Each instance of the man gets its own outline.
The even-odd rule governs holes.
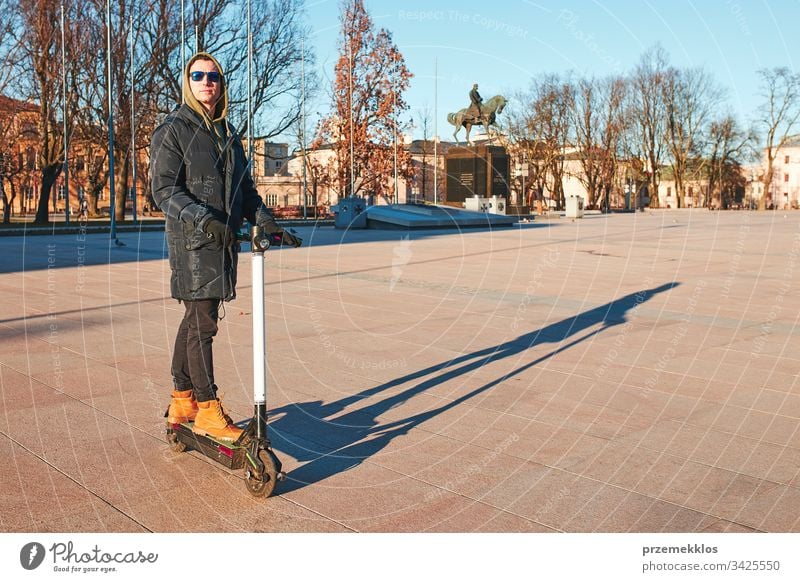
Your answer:
[[[174,112],[155,130],[152,141],[151,176],[153,199],[166,216],[166,234],[171,272],[171,296],[184,304],[185,314],[177,332],[172,363],[173,389],[167,422],[174,423],[194,421],[194,433],[233,442],[241,436],[242,430],[233,425],[217,397],[213,369],[212,343],[217,331],[218,310],[222,301],[231,301],[235,296],[238,244],[234,237],[244,218],[269,233],[282,235],[282,244],[299,246],[300,241],[277,226],[254,187],[240,138],[227,120],[228,94],[222,67],[210,54],[200,52],[191,57],[184,71],[182,88],[184,104]]]
[[[474,84],[472,89],[469,94],[470,101],[471,103],[467,112],[472,116],[476,118],[481,118],[481,112],[482,98],[478,91],[478,84]]]

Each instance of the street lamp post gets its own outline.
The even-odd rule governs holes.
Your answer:
[[[111,21],[110,0],[106,0],[106,6],[107,28],[107,70],[108,76],[107,80],[108,102],[108,123],[109,145],[109,178],[110,200],[110,238],[116,242],[115,196],[114,157],[114,139],[113,116],[113,88],[111,54]]]

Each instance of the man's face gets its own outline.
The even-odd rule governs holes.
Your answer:
[[[213,114],[215,107],[221,96],[221,81],[212,82],[207,73],[211,72],[220,73],[214,62],[200,59],[194,62],[190,68],[190,85],[193,96],[205,107],[209,114]],[[201,81],[195,81],[191,79],[191,75],[196,72],[206,73]]]

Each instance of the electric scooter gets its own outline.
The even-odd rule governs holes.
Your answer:
[[[188,449],[197,451],[231,470],[244,469],[245,483],[248,492],[255,497],[270,497],[277,482],[286,479],[281,463],[273,451],[267,435],[265,332],[264,273],[264,253],[272,246],[281,245],[281,235],[269,235],[253,225],[250,235],[238,232],[237,239],[241,241],[249,241],[251,246],[253,335],[253,368],[254,414],[240,438],[233,443],[219,441],[210,436],[197,435],[192,430],[193,422],[175,424],[167,423],[166,437],[171,450],[182,453]],[[295,236],[299,245],[303,241]]]

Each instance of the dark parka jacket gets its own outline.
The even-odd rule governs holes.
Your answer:
[[[228,301],[235,297],[238,243],[230,253],[204,232],[205,225],[213,216],[237,231],[245,217],[252,224],[264,225],[269,233],[279,230],[255,189],[248,171],[242,143],[234,129],[229,125],[227,141],[221,151],[215,138],[200,116],[186,104],[168,116],[155,131],[152,139],[150,176],[154,201],[166,216],[166,234],[171,272],[171,295],[179,300],[220,299]]]

